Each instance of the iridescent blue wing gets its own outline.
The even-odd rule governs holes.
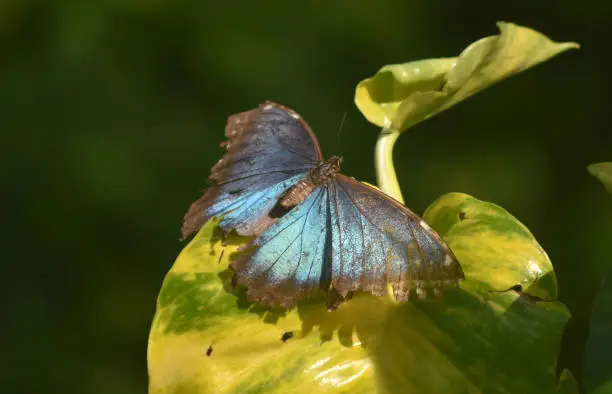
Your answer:
[[[211,218],[225,215],[220,223],[220,227],[227,232],[234,228],[239,235],[249,235],[258,234],[276,220],[268,215],[280,196],[285,190],[293,185],[322,160],[318,142],[308,124],[294,111],[277,103],[267,102],[255,109],[230,116],[226,125],[225,134],[228,138],[222,145],[227,151],[213,168],[209,178],[213,185],[207,190],[201,198],[192,204],[185,217],[182,229],[183,238],[200,229],[203,224]]]
[[[291,307],[298,300],[317,288],[328,289],[331,278],[331,249],[331,240],[328,189],[324,187],[318,187],[309,196],[251,242],[247,254],[232,264],[238,283],[247,286],[249,299],[271,305],[279,305],[283,307]]]
[[[419,294],[426,288],[455,283],[463,277],[463,271],[455,256],[435,231],[430,228],[425,222],[403,205],[374,188],[337,173],[335,180],[331,180],[328,185],[329,191],[332,240],[332,285],[343,296],[354,290],[368,291],[376,295],[383,295],[386,291],[387,285],[391,284],[395,298],[399,301],[406,301],[412,284]]]

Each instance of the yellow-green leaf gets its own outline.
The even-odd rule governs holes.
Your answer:
[[[455,192],[440,198],[426,211],[425,219],[445,237],[461,261],[467,277],[460,288],[445,290],[444,301],[411,299],[408,303],[398,304],[390,298],[359,294],[329,313],[323,299],[315,298],[302,302],[292,311],[274,310],[247,302],[244,288],[232,288],[227,263],[239,240],[231,239],[232,244],[223,246],[216,232],[216,222],[209,222],[182,251],[163,283],[149,340],[148,359],[151,394],[244,393],[411,393],[514,393],[558,393],[555,369],[561,334],[569,315],[565,307],[557,302],[544,302],[514,291],[488,292],[519,284],[533,294],[554,300],[557,291],[552,265],[528,230],[504,209]],[[457,213],[467,209],[467,219]]]
[[[603,183],[606,188],[608,192],[612,193],[612,162],[604,162],[602,163],[590,164],[587,168],[590,174],[599,179]]]
[[[482,286],[484,291],[507,289],[515,285],[521,285],[526,293],[547,300],[557,300],[557,282],[553,267],[546,253],[526,227],[503,208],[495,204],[482,201],[463,193],[448,193],[439,198],[425,211],[424,218],[435,224],[434,228],[442,235],[464,267],[465,275]],[[478,261],[478,264],[464,264],[472,261]]]
[[[556,43],[537,31],[510,23],[498,22],[500,34],[483,38],[471,44],[456,58],[431,59],[384,66],[372,77],[361,81],[356,88],[355,99],[356,105],[369,121],[381,127],[402,131],[452,106],[491,85],[548,59],[570,48],[578,48],[578,43]]]

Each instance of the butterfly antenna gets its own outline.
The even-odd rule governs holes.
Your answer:
[[[341,135],[342,131],[347,115],[347,111],[345,111],[341,120],[340,124],[338,128],[337,139],[338,145],[341,146]]]

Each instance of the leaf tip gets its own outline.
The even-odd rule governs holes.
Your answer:
[[[561,42],[563,43],[558,43],[558,45],[562,51],[568,50],[571,49],[581,49],[581,45],[579,43],[573,42]]]
[[[563,369],[563,370],[559,378],[558,384],[555,393],[558,394],[579,394],[578,384],[571,371],[567,369]]]
[[[527,27],[518,25],[510,22],[502,21],[497,21],[496,25],[500,31],[501,35],[505,35],[511,30],[522,30],[526,32],[534,33],[543,37],[542,33]],[[553,42],[556,54],[564,51],[572,49],[580,49],[580,44],[575,42]]]
[[[586,167],[588,172],[593,176],[596,177],[599,171],[598,170],[601,165],[601,163],[593,163],[595,164],[591,164]]]
[[[612,162],[603,162],[591,164],[587,166],[587,171],[594,177],[601,181],[609,192],[612,193]]]

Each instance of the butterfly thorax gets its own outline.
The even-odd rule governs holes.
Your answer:
[[[335,174],[339,172],[342,161],[342,157],[336,156],[332,156],[327,161],[323,161],[317,166],[310,170],[306,176],[286,191],[279,201],[281,206],[285,208],[290,208],[298,204],[308,197],[314,189],[324,184],[335,177]]]

